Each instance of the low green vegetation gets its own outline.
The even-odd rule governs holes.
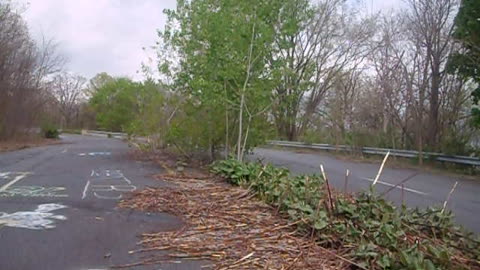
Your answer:
[[[48,129],[43,132],[45,138],[51,139],[55,139],[59,138],[59,133],[58,129],[52,128],[53,129]]]
[[[82,130],[78,129],[62,129],[61,133],[72,134],[82,134]]]
[[[232,159],[217,162],[212,165],[213,172],[227,179],[230,183],[248,188],[264,201],[272,205],[295,222],[298,222],[298,229],[326,248],[337,250],[345,259],[351,260],[361,268],[372,269],[473,269],[480,267],[480,241],[472,235],[454,224],[451,212],[436,208],[430,208],[422,210],[403,207],[399,208],[388,202],[372,188],[369,192],[353,195],[343,194],[330,189],[327,182],[322,177],[315,175],[292,176],[288,170],[274,167],[272,165],[257,163],[242,163]]]
[[[59,138],[59,135],[60,133],[56,125],[53,124],[49,122],[45,122],[47,123],[43,123],[41,127],[41,133],[44,138],[51,139],[55,139]]]
[[[462,46],[463,50],[458,52],[454,52],[450,57],[449,62],[449,68],[451,73],[457,73],[466,80],[470,80],[474,83],[472,88],[474,88],[471,93],[474,105],[472,108],[472,123],[478,127],[480,127],[480,48],[478,45],[480,42],[480,20],[478,19],[480,14],[480,2],[475,0],[463,0],[458,13],[455,19],[455,25],[453,36]]]

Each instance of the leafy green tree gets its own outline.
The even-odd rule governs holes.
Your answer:
[[[92,78],[90,79],[89,84],[87,91],[87,93],[90,97],[94,95],[96,91],[97,91],[102,87],[109,82],[115,81],[114,80],[114,78],[107,73],[106,72],[102,72],[97,74]]]
[[[130,132],[137,135],[158,137],[157,142],[163,144],[163,137],[164,137],[169,125],[169,121],[174,115],[175,108],[177,103],[176,96],[167,94],[159,84],[152,80],[149,79],[138,85],[136,100],[138,105],[134,121],[130,125]]]
[[[475,126],[480,127],[480,110],[479,106],[480,98],[480,1],[476,0],[462,0],[461,6],[455,20],[455,27],[453,35],[462,44],[462,49],[451,56],[449,65],[450,67],[450,72],[456,72],[465,78],[472,79],[475,83],[475,88],[472,93],[473,102],[475,106],[472,111]]]
[[[271,90],[276,82],[272,78],[272,69],[266,68],[268,56],[274,48],[275,24],[279,19],[279,11],[283,5],[283,1],[275,0],[253,1],[217,0],[195,0],[191,1],[177,1],[177,10],[166,10],[169,21],[164,31],[160,32],[163,46],[159,70],[165,77],[173,77],[172,89],[181,92],[186,99],[185,104],[188,108],[185,112],[185,119],[190,115],[194,119],[201,114],[202,118],[197,124],[209,130],[204,132],[198,132],[198,136],[187,136],[196,138],[212,149],[214,144],[224,141],[226,147],[235,147],[237,158],[242,160],[244,151],[254,144],[255,125],[265,119],[270,102]],[[178,61],[168,60],[164,52],[172,53],[178,57]],[[186,129],[178,125],[174,130],[197,132],[197,129]],[[175,134],[180,137],[180,132]]]
[[[139,87],[137,84],[126,78],[118,78],[106,83],[97,90],[91,98],[90,103],[96,112],[96,120],[99,127],[107,130],[116,131],[126,131],[131,123],[134,121],[136,113],[136,91]]]
[[[96,113],[96,122],[99,127],[107,130],[116,131],[121,131],[130,133],[140,133],[143,135],[149,131],[153,131],[147,128],[152,125],[147,122],[152,121],[151,117],[157,112],[152,109],[156,106],[160,107],[163,97],[157,85],[151,81],[147,81],[143,83],[134,82],[127,78],[112,78],[103,81],[101,85],[95,90],[90,100],[90,104]]]

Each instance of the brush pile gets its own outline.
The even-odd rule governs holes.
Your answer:
[[[319,246],[308,237],[299,237],[296,228],[297,222],[289,223],[287,219],[278,215],[274,209],[258,199],[246,189],[233,186],[222,180],[204,176],[158,175],[158,179],[175,183],[175,187],[149,188],[134,194],[131,199],[121,202],[121,207],[152,211],[164,212],[176,215],[184,219],[185,226],[179,231],[144,234],[141,243],[143,248],[133,252],[166,251],[161,253],[153,253],[149,262],[161,263],[177,259],[186,259],[205,260],[211,262],[208,268],[213,269],[345,269],[350,263],[337,259],[335,254]]]

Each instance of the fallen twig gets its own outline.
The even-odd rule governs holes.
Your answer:
[[[440,213],[443,214],[446,208],[448,202],[458,183],[458,181],[456,181],[448,195],[443,205],[443,207]]]
[[[375,186],[380,177],[381,174],[383,170],[385,164],[390,154],[390,150],[385,156],[375,178],[373,182],[372,186]]]

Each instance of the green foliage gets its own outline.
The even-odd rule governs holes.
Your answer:
[[[56,139],[60,137],[59,136],[60,133],[58,129],[53,123],[49,122],[44,122],[41,127],[41,131],[44,138],[52,139]]]
[[[179,148],[184,152],[193,152],[196,150],[207,150],[223,143],[225,123],[222,109],[218,107],[209,107],[202,104],[197,105],[189,101],[185,101],[181,105],[182,112],[178,113],[176,118],[172,120],[168,133],[166,135],[166,142]]]
[[[166,125],[163,120],[166,116],[165,109],[167,107],[166,100],[167,100],[165,91],[163,91],[161,86],[153,81],[148,80],[140,84],[137,84],[136,99],[135,116],[126,129],[127,132],[143,136],[162,133],[162,130],[166,130]]]
[[[479,107],[480,103],[480,45],[480,2],[477,0],[462,0],[461,6],[455,20],[455,25],[454,36],[462,45],[464,50],[453,54],[449,60],[449,72],[456,72],[463,77],[466,78],[472,79],[477,85],[472,94],[473,102],[475,106],[472,110],[473,120],[474,125],[480,128],[480,111]]]
[[[157,85],[150,81],[142,83],[134,82],[126,78],[113,78],[111,79],[103,79],[99,87],[95,89],[90,100],[90,105],[96,113],[96,117],[97,125],[104,130],[115,131],[121,131],[131,133],[139,133],[142,135],[151,130],[148,128],[152,121],[151,117],[155,115],[155,111],[153,109],[161,105],[162,94]]]
[[[128,128],[135,117],[137,101],[136,96],[139,85],[126,78],[119,78],[105,84],[95,92],[90,100],[90,104],[94,109],[96,113],[96,120],[99,127],[106,130],[115,131],[124,131]]]
[[[230,159],[217,162],[212,165],[213,172],[226,178],[230,183],[243,186],[253,191],[264,201],[273,205],[299,224],[299,229],[311,235],[313,231],[318,238],[319,243],[327,247],[342,249],[346,256],[365,268],[373,269],[469,269],[480,266],[480,242],[454,224],[452,214],[431,208],[422,210],[417,209],[397,208],[373,192],[362,193],[354,197],[347,196],[333,192],[333,210],[329,206],[325,181],[319,176],[291,176],[287,170],[259,163],[243,163]]]
[[[272,52],[275,48],[276,22],[281,21],[280,12],[284,6],[285,1],[279,0],[255,1],[215,0],[195,0],[191,1],[178,1],[176,10],[167,10],[168,22],[164,30],[160,32],[162,47],[160,53],[159,71],[167,78],[172,78],[173,83],[169,84],[174,90],[183,94],[185,107],[182,116],[174,122],[170,136],[178,139],[175,143],[189,146],[196,145],[200,147],[206,146],[213,147],[219,144],[226,144],[231,150],[239,141],[242,147],[245,142],[245,149],[262,141],[264,135],[271,125],[266,124],[267,116],[266,112],[270,105],[271,91],[277,82],[272,79],[274,70],[265,68]],[[171,59],[172,54],[179,57]]]

